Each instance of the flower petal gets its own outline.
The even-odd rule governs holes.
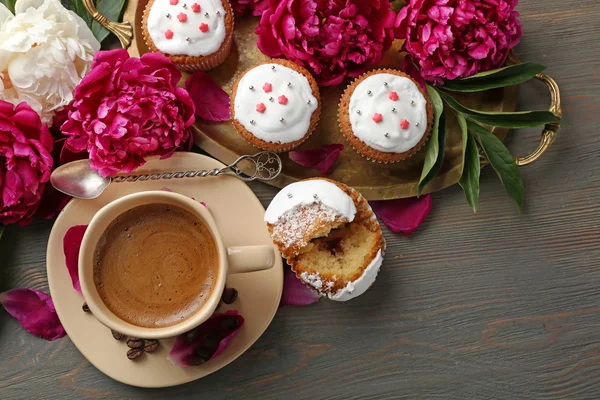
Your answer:
[[[70,201],[71,197],[65,194],[60,192],[54,188],[51,184],[45,184],[43,192],[39,207],[36,211],[35,215],[41,218],[46,219],[51,219],[57,216],[57,215],[66,205]]]
[[[191,366],[200,365],[216,357],[223,352],[244,324],[244,318],[235,310],[230,310],[222,314],[215,314],[202,324],[193,330],[177,337],[175,342],[168,356],[170,361],[175,365],[184,366]]]
[[[209,75],[204,72],[199,71],[190,76],[186,82],[186,87],[192,99],[195,106],[195,111],[196,115],[205,121],[212,122],[218,122],[230,120],[230,100],[229,96]]]
[[[376,201],[371,201],[370,204],[377,216],[381,219],[383,223],[396,233],[402,232],[406,237],[414,232],[426,218],[430,211],[432,206],[432,199],[430,194],[417,198],[408,198],[392,200]]]
[[[58,339],[66,335],[65,331],[56,313],[51,297],[45,293],[32,289],[15,289],[6,292],[0,293],[0,302],[7,312],[17,319],[24,329],[35,335],[50,341]]]
[[[321,174],[325,174],[328,172],[335,162],[344,148],[344,145],[340,144],[328,144],[315,149],[305,150],[296,150],[289,152],[290,159],[300,165],[305,167],[317,169]]]
[[[63,240],[63,248],[65,256],[65,262],[71,278],[73,287],[76,290],[81,293],[81,289],[78,272],[78,261],[81,244],[88,225],[77,225],[70,228],[66,233]]]
[[[306,306],[318,302],[320,298],[319,294],[306,286],[302,282],[291,269],[289,266],[285,266],[284,283],[283,291],[280,303],[280,306],[286,305],[297,306]]]

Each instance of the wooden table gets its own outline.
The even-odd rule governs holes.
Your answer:
[[[432,213],[420,229],[408,239],[385,230],[388,247],[387,257],[375,286],[363,296],[346,304],[323,300],[308,308],[282,307],[267,332],[247,353],[219,372],[188,385],[162,390],[144,390],[122,385],[104,376],[84,359],[68,338],[48,343],[29,334],[4,312],[0,312],[0,394],[1,399],[124,399],[128,398],[281,399],[497,398],[502,399],[533,398],[591,399],[600,397],[600,138],[598,134],[600,83],[600,3],[596,1],[522,0],[520,8],[525,35],[516,53],[522,59],[544,63],[561,86],[565,114],[559,139],[541,160],[522,170],[527,195],[523,212],[519,216],[489,167],[482,172],[480,211],[474,216],[458,186],[436,194]],[[45,267],[45,252],[52,221],[38,221],[26,228],[8,227],[0,244],[0,291],[24,286],[48,291]],[[520,93],[520,107],[544,109],[548,101],[545,87],[539,82],[524,85]],[[526,154],[538,144],[539,129],[514,131],[507,145],[516,154]],[[258,183],[252,186],[266,207],[277,190]]]

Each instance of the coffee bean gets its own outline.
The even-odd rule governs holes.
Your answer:
[[[87,313],[90,313],[91,311],[88,305],[86,304],[88,303],[83,303],[82,310]]]
[[[129,348],[134,349],[139,349],[144,347],[144,343],[143,339],[131,338],[129,338],[126,343]]]
[[[225,304],[231,304],[235,302],[238,296],[238,291],[234,288],[228,288],[226,287],[223,292],[221,299]]]
[[[186,360],[190,366],[198,366],[203,364],[207,361],[205,358],[198,356],[194,354],[195,355],[188,356]]]
[[[214,350],[215,352],[221,340],[221,338],[219,334],[215,332],[209,332],[205,334],[203,342],[203,347]]]
[[[141,348],[132,348],[127,351],[127,358],[131,360],[133,360],[139,358],[144,352],[145,351]]]
[[[144,351],[148,353],[154,352],[158,347],[159,345],[159,341],[155,339],[145,339],[144,342]]]
[[[220,325],[222,329],[227,330],[233,330],[239,327],[239,321],[237,318],[233,317],[225,317],[220,321]]]
[[[114,339],[118,340],[122,340],[125,336],[122,334],[111,329],[111,332]]]
[[[214,353],[214,351],[212,351],[209,349],[202,347],[200,347],[195,350],[195,355],[204,360],[204,361],[208,361]]]

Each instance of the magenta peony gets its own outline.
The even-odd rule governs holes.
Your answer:
[[[236,15],[240,16],[244,15],[246,11],[252,11],[252,15],[257,16],[261,16],[264,11],[269,7],[269,0],[230,0],[230,3]]]
[[[396,22],[396,38],[407,39],[404,48],[420,66],[423,77],[428,81],[436,83],[469,76],[502,66],[506,60],[511,49],[518,44],[522,35],[522,28],[518,19],[519,13],[514,10],[519,0],[410,0],[410,4],[399,12]]]
[[[159,155],[166,159],[179,149],[189,149],[193,143],[190,128],[194,122],[194,105],[187,91],[176,86],[182,75],[166,56],[156,53],[147,53],[138,58],[130,57],[125,49],[96,52],[92,69],[75,90],[73,107],[69,114],[69,119],[62,126],[62,131],[67,137],[65,149],[75,152],[88,151],[92,167],[104,176],[110,176],[122,171],[127,173],[144,164],[147,156]]]
[[[331,86],[341,84],[345,77],[356,77],[361,74],[371,65],[379,61],[384,53],[391,45],[393,38],[393,30],[395,14],[392,10],[388,0],[373,0],[369,1],[355,0],[284,0],[270,0],[269,8],[265,10],[255,32],[259,35],[257,45],[264,54],[273,57],[283,56],[309,69],[314,74],[320,86]]]
[[[33,215],[38,208],[45,184],[49,180],[53,164],[51,153],[53,145],[53,141],[47,126],[42,124],[40,117],[30,106],[23,102],[16,106],[0,99],[0,224],[6,225],[17,223],[25,225],[30,223]]]

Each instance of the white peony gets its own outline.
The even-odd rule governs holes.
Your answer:
[[[15,104],[25,101],[41,116],[42,122],[51,125],[54,113],[73,101],[73,91],[91,67],[94,53],[100,49],[100,45],[87,25],[78,15],[62,6],[59,0],[16,0],[14,16],[4,5],[0,4],[0,98]]]

